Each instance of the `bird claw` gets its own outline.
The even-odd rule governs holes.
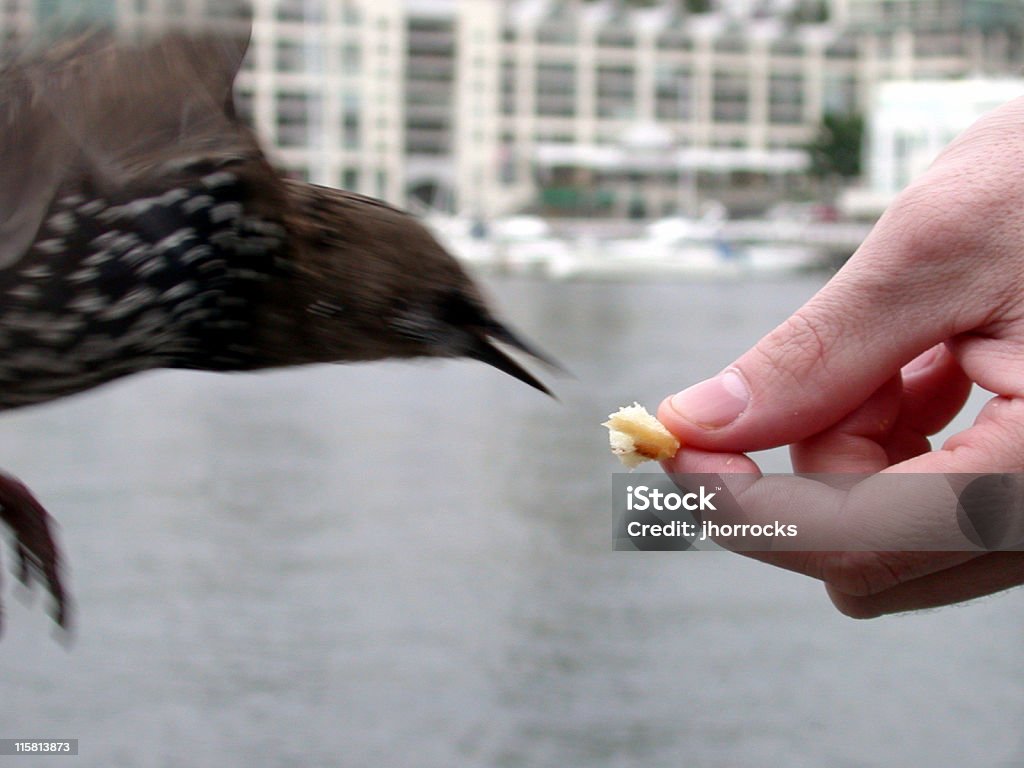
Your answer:
[[[52,536],[50,516],[25,485],[13,477],[0,472],[0,519],[8,525],[14,536],[13,547],[17,561],[16,572],[18,579],[27,586],[34,580],[40,582],[49,592],[53,600],[51,615],[54,621],[65,630],[69,627],[69,600],[64,590],[61,578],[61,556]]]

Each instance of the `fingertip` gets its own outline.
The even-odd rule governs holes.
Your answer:
[[[668,396],[663,399],[659,405],[656,412],[656,418],[660,422],[678,439],[683,440],[687,435],[688,429],[688,425],[673,408],[671,402],[673,396]]]
[[[831,585],[826,583],[826,591],[829,598],[837,610],[848,618],[859,620],[868,620],[878,618],[885,613],[879,605],[871,596],[865,597],[851,595],[843,592]]]
[[[673,458],[663,461],[662,466],[666,474],[752,474],[761,475],[760,469],[754,461],[744,454],[705,451],[683,446]]]
[[[931,347],[924,352],[920,354],[908,363],[901,369],[901,373],[904,378],[910,378],[926,372],[930,369],[941,359],[945,358],[945,344],[941,343]]]
[[[953,352],[943,343],[927,350],[905,366],[901,372],[903,389],[900,418],[900,426],[923,435],[933,435],[945,428],[962,409],[971,394],[973,382],[963,370]]]

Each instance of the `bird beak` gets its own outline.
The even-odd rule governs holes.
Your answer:
[[[492,366],[540,391],[554,398],[552,392],[532,374],[494,343],[497,342],[518,350],[538,360],[554,370],[561,371],[561,367],[549,357],[534,349],[502,325],[495,323],[489,327],[479,329],[473,336],[473,345],[465,352],[466,356]]]

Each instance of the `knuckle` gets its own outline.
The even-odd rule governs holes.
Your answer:
[[[943,261],[947,257],[957,257],[974,247],[979,231],[977,215],[973,210],[977,206],[972,194],[965,186],[954,187],[955,179],[937,178],[911,185],[893,203],[885,216],[885,223],[892,226],[883,227],[890,253],[905,262],[927,262],[932,264]]]
[[[998,249],[1008,227],[1019,227],[1024,195],[1015,176],[1006,172],[1008,158],[1014,157],[1017,162],[1024,162],[1024,151],[1003,146],[997,141],[984,136],[992,131],[978,130],[980,137],[954,145],[928,170],[906,188],[891,205],[884,218],[885,225],[878,228],[894,240],[896,251],[904,260],[936,262],[962,260],[963,255],[983,249]]]
[[[825,364],[830,349],[836,336],[830,322],[820,314],[812,315],[802,308],[787,319],[754,348],[762,364],[775,375],[782,375],[798,386],[814,370]]]

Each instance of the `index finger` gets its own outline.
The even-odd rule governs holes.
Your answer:
[[[873,475],[762,475],[758,473],[694,473],[720,462],[723,457],[690,450],[677,462],[691,471],[669,475],[675,484],[686,490],[711,486],[718,492],[713,510],[701,513],[697,535],[702,540],[710,539],[729,550],[830,583],[847,594],[857,595],[874,594],[904,582],[969,560],[984,552],[984,548],[972,541],[959,522],[957,501],[961,475],[884,473]]]
[[[870,594],[967,561],[987,551],[988,540],[975,529],[977,521],[960,503],[960,495],[973,479],[995,473],[1020,472],[1024,467],[1017,447],[1024,442],[1024,403],[1020,399],[998,397],[989,402],[973,426],[949,439],[942,449],[910,459],[876,475],[763,476],[746,456],[685,449],[664,466],[677,482],[685,483],[697,473],[715,473],[736,502],[725,506],[717,521],[731,525],[768,526],[780,521],[797,526],[797,536],[751,542],[749,538],[723,537],[721,543],[756,558],[829,582],[849,594]],[[1019,507],[998,510],[1002,542],[1018,543],[1024,518]]]

